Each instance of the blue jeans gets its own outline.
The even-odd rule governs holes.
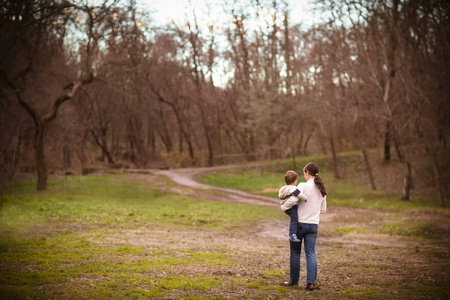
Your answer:
[[[318,224],[314,224],[298,223],[297,236],[301,243],[290,242],[290,280],[292,284],[298,284],[300,276],[300,263],[301,245],[304,240],[304,245],[306,258],[307,280],[307,284],[316,284],[317,270],[317,262],[315,252],[315,244],[317,236],[318,228]]]
[[[298,205],[295,205],[289,209],[285,211],[286,214],[290,216],[290,222],[289,231],[289,235],[295,234],[297,233],[298,223],[298,209],[297,211]]]

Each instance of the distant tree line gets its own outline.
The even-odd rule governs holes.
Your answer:
[[[443,206],[447,197],[445,173],[440,162],[448,151],[447,141],[450,116],[450,43],[450,2],[443,0],[387,0],[367,1],[317,0],[315,5],[323,20],[306,29],[294,21],[303,18],[292,14],[285,0],[258,1],[252,0],[224,2],[220,21],[199,19],[194,9],[186,15],[185,26],[153,24],[149,8],[134,0],[116,1],[5,0],[0,3],[0,156],[2,173],[11,176],[32,164],[38,175],[37,189],[46,190],[48,167],[69,170],[76,164],[85,169],[97,159],[111,165],[126,164],[141,168],[160,166],[208,166],[225,163],[236,157],[251,160],[295,157],[312,151],[330,153],[335,177],[341,177],[337,153],[344,150],[361,150],[371,187],[377,189],[367,149],[382,146],[384,162],[388,163],[394,157],[404,165],[403,199],[408,199],[412,183],[411,165],[416,162],[415,150],[419,148],[426,154]]]

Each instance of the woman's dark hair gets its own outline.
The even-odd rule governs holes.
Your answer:
[[[327,195],[327,193],[325,185],[320,175],[319,174],[319,168],[317,164],[313,163],[309,163],[305,166],[304,170],[306,173],[306,171],[311,175],[315,177],[314,180],[315,183],[319,189],[322,195],[323,196]]]

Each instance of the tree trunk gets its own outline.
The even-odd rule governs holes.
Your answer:
[[[152,129],[150,139],[151,151],[151,155],[152,159],[156,159],[156,140],[154,131]]]
[[[17,132],[16,137],[13,141],[13,145],[14,145],[12,150],[9,168],[8,173],[9,171],[9,178],[12,179],[17,173],[20,168],[20,162],[19,160],[21,156],[22,142],[22,138],[20,132],[20,128],[22,123],[22,119],[23,115],[22,115],[17,127]]]
[[[302,150],[305,156],[306,154],[306,150],[311,137],[312,137],[313,134],[315,130],[313,129],[312,131],[311,129],[307,137],[303,146],[303,150]]]
[[[390,154],[391,128],[391,122],[389,119],[386,123],[385,139],[384,144],[384,161],[385,163],[389,163],[391,158]]]
[[[376,187],[374,178],[371,166],[368,157],[365,144],[362,138],[360,130],[358,126],[358,109],[356,109],[355,114],[353,119],[353,123],[355,130],[356,135],[358,139],[361,149],[368,174],[372,190],[376,190]],[[356,105],[354,106],[358,107],[357,103],[355,103]]]
[[[166,149],[167,154],[172,152],[173,145],[169,131],[166,125],[167,125],[166,119],[161,107],[159,109],[160,121],[155,128],[157,133],[160,137]]]
[[[214,150],[212,144],[211,138],[208,132],[206,135],[208,150],[208,166],[214,166]]]
[[[156,158],[156,142],[154,126],[153,121],[152,123],[152,118],[148,118],[147,123],[148,128],[147,135],[147,139],[146,148],[150,148],[150,155],[152,160],[155,160]]]
[[[368,174],[372,190],[376,190],[376,187],[374,178],[372,170],[368,157],[365,147],[362,147],[362,152],[364,159],[364,160]]]
[[[37,190],[47,190],[47,179],[48,177],[44,151],[44,140],[46,125],[47,124],[43,122],[36,125],[35,134],[35,161],[38,179],[37,180]]]
[[[330,143],[332,154],[334,175],[336,179],[340,179],[340,176],[338,170],[338,165],[337,156],[334,143],[334,139],[333,136],[330,136]]]
[[[404,162],[405,158],[405,155],[403,153],[400,138],[398,132],[394,134],[394,143],[397,156],[400,162]]]
[[[94,138],[96,144],[101,148],[102,152],[102,154],[106,156],[109,164],[114,164],[114,161],[110,152],[108,149],[107,142],[105,138],[104,137],[102,138],[103,142],[103,143],[101,142],[95,133],[94,130],[91,130],[91,133]]]
[[[190,157],[192,161],[193,165],[196,165],[196,159],[195,161],[194,151],[191,140],[189,138],[187,141],[189,153]]]
[[[404,182],[402,194],[401,200],[410,200],[410,190],[412,187],[412,182],[411,167],[409,161],[405,161],[404,166],[404,172],[405,170],[404,178]]]
[[[68,146],[66,145],[64,145],[63,150],[63,162],[64,168],[66,171],[71,168],[71,152]]]
[[[327,153],[325,145],[323,136],[320,130],[318,135],[319,137],[319,142],[321,146],[323,154],[326,155],[327,155]]]
[[[429,156],[433,171],[436,182],[438,186],[438,191],[439,201],[441,206],[444,207],[446,206],[447,192],[446,186],[444,180],[441,169],[440,169],[436,153],[432,150],[430,146],[426,145],[426,149]]]
[[[297,169],[296,156],[296,147],[292,146],[294,147],[290,147],[291,151],[289,152],[291,152],[292,162],[292,166],[293,170],[296,170]]]

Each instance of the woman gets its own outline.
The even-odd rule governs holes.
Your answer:
[[[314,163],[308,163],[303,170],[303,174],[306,181],[299,184],[298,188],[307,196],[308,202],[299,202],[298,207],[298,217],[299,221],[297,229],[297,237],[301,242],[290,242],[290,281],[283,284],[289,286],[298,285],[300,274],[300,263],[301,245],[304,240],[305,255],[306,255],[307,282],[306,289],[311,290],[320,288],[316,285],[317,269],[317,262],[315,252],[315,245],[318,229],[319,219],[320,213],[326,212],[326,198],[327,192],[323,181],[319,173],[319,167]]]

